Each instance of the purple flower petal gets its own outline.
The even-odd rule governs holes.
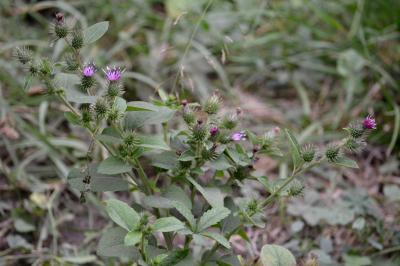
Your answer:
[[[366,129],[376,129],[377,124],[376,123],[375,119],[370,115],[368,115],[363,121],[363,127]]]

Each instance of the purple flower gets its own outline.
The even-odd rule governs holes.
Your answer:
[[[218,127],[214,126],[212,126],[209,131],[211,136],[213,136],[217,135],[219,130]]]
[[[246,138],[246,136],[244,132],[237,132],[233,134],[232,133],[231,139],[234,141],[238,141],[245,140]]]
[[[90,64],[85,65],[82,72],[83,76],[88,77],[92,77],[96,71],[96,68],[94,64],[90,63]]]
[[[376,129],[376,122],[374,118],[370,115],[368,115],[363,121],[363,127],[366,129]]]
[[[119,81],[123,72],[124,71],[120,69],[122,68],[116,67],[111,68],[107,67],[106,70],[103,70],[106,76],[107,80],[114,82]]]

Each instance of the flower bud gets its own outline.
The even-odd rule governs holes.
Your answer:
[[[22,64],[26,64],[32,61],[32,55],[31,51],[28,48],[24,47],[17,47],[14,51],[14,57],[22,63]]]
[[[218,96],[215,94],[208,99],[204,105],[203,110],[210,115],[212,115],[218,113],[219,110],[220,100],[219,96]]]
[[[302,182],[296,179],[294,179],[290,184],[290,186],[287,192],[288,192],[288,196],[297,197],[295,196],[300,196],[302,195],[304,190],[304,186]]]
[[[133,131],[128,131],[130,132],[126,132],[124,135],[123,141],[124,145],[129,146],[127,147],[132,147],[137,145],[140,144],[140,140],[138,138],[137,134]]]
[[[229,114],[225,115],[223,119],[222,118],[222,123],[221,125],[225,128],[229,129],[233,129],[237,126],[238,120],[237,114],[235,113],[231,113],[233,114]]]
[[[216,126],[212,126],[209,131],[211,137],[214,137],[218,135],[219,131],[218,127]]]
[[[315,148],[311,145],[307,145],[302,148],[301,155],[304,161],[310,163],[308,162],[312,162],[315,156]]]
[[[207,138],[208,132],[206,126],[202,123],[197,123],[197,124],[193,126],[192,131],[192,139],[197,142],[201,142],[205,140]]]
[[[69,30],[65,22],[65,19],[64,14],[59,12],[59,13],[56,14],[55,18],[55,22],[53,28],[54,34],[58,39],[62,39],[68,36]]]
[[[82,48],[84,43],[83,39],[83,35],[82,35],[81,31],[77,30],[73,32],[73,34],[71,42],[71,46],[76,50],[78,50]]]
[[[92,123],[92,114],[89,108],[83,108],[81,112],[81,120],[84,125],[88,125],[91,121]]]
[[[329,162],[335,162],[339,159],[340,155],[340,147],[336,145],[331,145],[326,149],[325,154],[325,155]]]
[[[257,214],[258,208],[258,204],[256,200],[254,199],[253,199],[249,202],[248,203],[246,208],[246,212],[251,216],[255,214],[256,212]]]
[[[364,140],[362,139],[358,139],[358,140],[351,137],[350,137],[346,139],[344,143],[344,146],[348,151],[353,152],[355,153],[360,151],[366,144]]]
[[[95,114],[97,119],[102,119],[106,117],[108,110],[108,104],[103,100],[105,99],[99,98],[94,105],[93,108]]]
[[[69,55],[67,56],[66,56],[65,60],[66,66],[66,70],[71,71],[76,71],[79,67],[79,63],[73,56]]]
[[[349,132],[349,133],[352,138],[357,139],[363,137],[365,130],[361,122],[354,122],[356,123],[351,123],[348,128],[345,129]]]
[[[107,120],[109,124],[114,124],[118,122],[123,118],[123,114],[118,110],[114,108],[109,111],[107,116]]]
[[[183,110],[183,118],[186,123],[186,124],[191,125],[194,123],[196,118],[194,113],[190,107],[189,106],[185,106]]]
[[[210,149],[203,149],[202,152],[202,158],[205,160],[211,160],[209,161],[217,159],[218,155],[215,151],[217,147],[217,145],[215,145]]]
[[[120,84],[112,83],[110,83],[107,90],[106,95],[108,98],[113,99],[116,97],[122,96],[124,93]]]

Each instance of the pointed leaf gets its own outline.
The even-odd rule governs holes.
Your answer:
[[[106,210],[111,219],[117,224],[128,231],[132,230],[139,222],[140,221],[140,217],[138,213],[126,203],[115,199],[111,199],[107,201],[106,202]]]
[[[152,224],[153,231],[162,232],[172,232],[180,230],[185,228],[185,225],[175,217],[165,217],[163,218],[157,219],[153,225]]]
[[[114,156],[110,156],[105,160],[100,163],[98,167],[98,172],[102,174],[112,175],[117,174],[125,173],[131,171],[132,167],[130,165],[123,161],[119,158]]]
[[[146,135],[140,135],[142,136],[138,136],[140,144],[138,146],[146,148],[154,149],[165,150],[167,151],[171,149],[170,148],[164,141],[162,136]]]
[[[292,133],[287,129],[286,128],[285,132],[289,142],[290,146],[290,152],[292,156],[294,168],[298,169],[298,168],[303,162],[301,155],[300,147],[296,139]]]
[[[336,161],[333,163],[336,164],[336,165],[350,168],[359,168],[357,163],[355,161],[345,157],[341,157]]]
[[[230,214],[230,210],[224,207],[216,207],[218,208],[213,208],[205,212],[200,219],[197,226],[197,232],[201,232],[210,227],[218,223],[225,218]]]
[[[130,258],[136,261],[141,257],[139,251],[134,247],[129,247],[124,245],[124,238],[127,232],[127,231],[121,228],[111,228],[106,231],[101,237],[97,249],[97,254],[101,256],[110,257],[117,257],[121,258],[123,257]]]
[[[84,41],[85,44],[89,44],[94,42],[101,38],[107,31],[109,26],[109,22],[108,21],[104,21],[95,24],[89,27],[83,31],[83,35]]]
[[[127,246],[134,246],[140,242],[142,237],[142,233],[137,231],[132,231],[127,233],[124,239],[124,244]]]
[[[218,233],[212,232],[204,232],[200,234],[207,237],[208,237],[216,241],[223,246],[228,249],[232,248],[231,247],[229,241],[222,235]]]
[[[182,202],[176,201],[175,202],[174,200],[173,205],[178,212],[189,222],[190,226],[193,229],[195,227],[196,223],[195,219],[193,215],[190,210],[191,209],[188,209],[186,205],[185,206]]]

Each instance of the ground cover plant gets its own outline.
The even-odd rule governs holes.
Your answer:
[[[8,140],[19,135],[10,121],[17,121],[43,143],[45,152],[65,177],[64,186],[57,185],[46,188],[53,192],[48,197],[38,190],[30,195],[27,210],[14,211],[11,219],[5,219],[6,229],[11,221],[18,233],[31,234],[35,227],[26,213],[36,213],[36,219],[46,213],[38,246],[40,250],[50,244],[52,250],[26,256],[17,254],[6,257],[5,261],[22,260],[53,264],[137,262],[141,265],[259,265],[295,265],[295,259],[287,247],[298,257],[311,250],[308,256],[296,261],[301,264],[334,264],[336,259],[347,265],[366,265],[396,253],[397,247],[383,248],[396,243],[396,235],[385,238],[389,227],[379,224],[382,215],[375,201],[363,190],[349,190],[329,203],[319,201],[324,199],[320,184],[316,192],[304,187],[314,176],[324,175],[333,183],[340,167],[356,168],[357,163],[349,158],[350,154],[368,154],[369,148],[365,143],[367,136],[373,131],[373,137],[382,136],[381,124],[376,131],[375,119],[367,114],[374,109],[358,109],[351,118],[342,113],[334,118],[331,133],[317,134],[315,130],[326,122],[311,119],[310,104],[301,79],[293,79],[297,91],[301,96],[304,113],[310,115],[295,121],[309,127],[301,134],[294,134],[285,125],[280,128],[273,124],[252,126],[254,119],[252,110],[238,102],[231,108],[224,86],[220,89],[194,90],[199,79],[186,78],[183,64],[178,64],[179,69],[171,71],[170,87],[155,84],[140,72],[132,73],[124,59],[114,64],[110,57],[105,65],[106,53],[87,57],[87,52],[110,33],[110,23],[106,21],[81,28],[61,12],[56,11],[51,28],[50,48],[40,51],[23,46],[14,49],[13,56],[20,61],[25,74],[20,74],[19,87],[31,93],[32,86],[40,86],[40,115],[40,127],[30,125],[31,121],[12,114],[1,128]],[[98,224],[81,244],[90,246],[82,252],[63,245],[64,233],[57,233],[60,224],[72,218],[59,216],[55,221],[53,205],[65,189],[70,190],[69,207],[78,206],[89,213],[85,220],[93,225],[99,214],[113,222]],[[342,249],[343,255],[334,254],[331,239],[319,235],[319,244],[307,246],[308,232],[299,236],[304,227],[317,227],[325,223],[339,230],[350,225],[360,240],[369,243],[367,248]],[[293,234],[293,242],[285,242],[286,248],[276,245],[282,241],[263,241],[243,251],[240,238],[254,245],[255,235],[261,232],[271,232],[276,223],[269,215],[277,205],[281,223]],[[73,141],[68,142],[62,139],[48,141],[42,134],[48,130],[43,121],[48,105],[48,101],[65,115],[51,115],[72,133],[68,135]],[[365,66],[365,60],[348,51],[339,57],[338,70],[345,84],[355,84],[354,74]],[[154,94],[146,101],[132,100],[129,77],[137,78],[146,84],[154,87]],[[24,167],[44,152],[40,150],[33,153],[16,172],[17,184],[24,178],[31,184],[40,184],[31,171],[25,172]],[[6,238],[9,248],[4,254],[14,250],[33,250],[32,245],[19,235],[10,235]],[[279,178],[271,177],[271,171],[259,171],[258,166],[266,160],[280,164]],[[382,186],[385,195],[394,205],[398,200],[398,187],[390,184]],[[201,25],[211,6],[204,2],[199,11],[199,17],[195,22]],[[391,153],[396,147],[392,142],[396,132],[389,132],[389,145],[385,153]],[[184,48],[183,55],[188,57],[191,45],[201,50],[191,36],[191,43]],[[346,108],[352,108],[353,94],[346,94]],[[168,9],[169,15],[179,23],[180,16]],[[346,128],[342,133],[332,133],[339,124]],[[364,168],[359,169],[344,173],[351,178]],[[380,251],[373,257],[363,256],[371,253],[371,247]],[[393,171],[390,163],[382,171]],[[3,108],[14,105],[3,101]],[[6,215],[11,209],[5,204],[4,208]],[[373,219],[378,219],[376,226],[369,223]],[[213,59],[207,58],[211,66],[215,67]],[[216,71],[223,81],[224,72]],[[221,62],[228,51],[227,47],[222,54]],[[129,191],[121,194],[109,193],[117,191]],[[250,85],[255,80],[241,81]],[[10,151],[9,140],[4,143]],[[285,208],[292,218],[288,219]],[[119,258],[110,261],[107,257]]]

